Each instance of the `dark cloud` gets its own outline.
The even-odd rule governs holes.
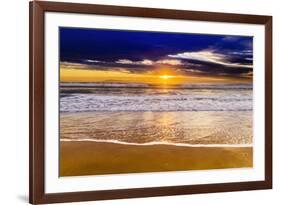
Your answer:
[[[60,28],[60,60],[63,62],[77,63],[85,66],[79,66],[79,69],[112,70],[135,73],[150,71],[159,67],[168,66],[178,71],[185,73],[203,73],[213,75],[251,76],[253,60],[253,42],[252,37],[242,36],[212,35],[175,33],[132,31],[108,30],[71,28]]]

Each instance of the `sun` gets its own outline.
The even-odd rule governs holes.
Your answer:
[[[172,79],[176,77],[177,76],[168,75],[164,74],[166,75],[161,75],[159,76],[161,84],[167,85],[168,84],[173,84],[174,83],[174,79]]]
[[[167,80],[175,77],[176,76],[166,75],[162,75],[158,77],[162,78],[161,79]]]

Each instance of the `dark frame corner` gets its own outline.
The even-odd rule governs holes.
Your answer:
[[[29,152],[29,198],[31,204],[37,204],[97,200],[146,197],[189,194],[236,191],[248,190],[267,189],[272,189],[272,16],[248,15],[192,11],[174,10],[146,8],[111,6],[84,4],[32,1],[29,5],[30,16],[29,17],[30,24],[29,47],[30,77],[29,120],[30,127]],[[265,26],[265,126],[265,181],[260,181],[229,183],[198,185],[194,185],[129,189],[98,191],[63,193],[46,194],[44,190],[44,12],[60,12],[109,15],[120,16],[145,17],[169,19],[197,20],[201,21],[224,22],[258,24]]]

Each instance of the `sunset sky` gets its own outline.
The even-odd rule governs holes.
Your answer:
[[[248,83],[252,82],[253,60],[253,41],[252,37],[233,36],[172,33],[156,32],[134,31],[108,30],[71,28],[60,28],[60,74],[61,82],[107,82],[134,83],[157,84],[175,84],[198,83]]]

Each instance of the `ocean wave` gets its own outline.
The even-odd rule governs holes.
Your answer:
[[[248,83],[238,84],[232,83],[234,84],[229,84],[222,83],[218,84],[204,83],[190,84],[172,85],[168,85],[162,86],[164,85],[158,85],[139,83],[110,83],[77,83],[71,82],[73,83],[60,83],[60,87],[65,89],[70,88],[155,88],[176,89],[251,89],[253,88],[252,84]]]
[[[125,142],[117,140],[106,140],[88,139],[65,139],[61,138],[60,141],[65,142],[76,142],[74,141],[81,142],[91,142],[110,143],[120,144],[129,145],[142,146],[161,145],[171,145],[185,147],[251,147],[254,145],[250,144],[194,144],[180,143],[166,142],[160,141],[156,141],[144,143],[139,143]]]
[[[110,95],[108,96],[104,95],[84,94],[77,94],[73,95],[66,96],[60,99],[60,112],[78,112],[101,111],[252,111],[252,98],[251,94],[242,95],[237,94],[227,95],[206,96],[200,95],[196,96],[192,95],[157,95],[123,96]]]

